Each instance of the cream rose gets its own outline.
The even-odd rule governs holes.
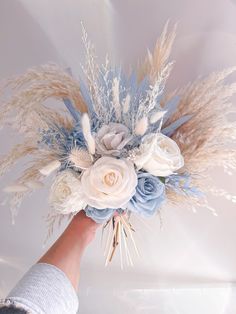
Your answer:
[[[143,169],[156,176],[161,176],[165,177],[171,175],[175,171],[181,168],[184,164],[184,160],[179,148],[175,141],[164,135],[160,133],[150,134],[144,137],[139,150],[134,159],[134,162],[139,169],[143,168]]]
[[[124,125],[117,123],[110,123],[107,125],[103,125],[99,131],[97,132],[96,139],[96,147],[99,154],[104,155],[110,155],[117,156],[121,153],[120,152],[124,147],[130,140],[131,139],[131,135],[128,128]]]
[[[51,206],[54,210],[59,212],[62,214],[68,214],[73,212],[77,212],[86,207],[87,204],[84,200],[82,191],[81,186],[81,182],[79,178],[70,170],[66,170],[59,173],[56,178],[51,188],[49,200]]]
[[[109,157],[102,157],[96,161],[93,166],[86,170],[84,172],[81,179],[82,186],[86,201],[89,206],[94,207],[98,209],[111,208],[122,208],[131,198],[135,193],[135,188],[137,184],[137,176],[134,167],[133,163],[131,161]]]

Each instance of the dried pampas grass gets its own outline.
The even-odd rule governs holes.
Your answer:
[[[13,185],[26,186],[28,190],[13,193],[10,199],[10,208],[12,213],[13,221],[24,198],[35,190],[35,184],[31,184],[34,182],[37,182],[37,186],[38,188],[43,187],[42,179],[43,181],[44,177],[45,176],[41,174],[39,170],[45,167],[50,161],[54,161],[56,157],[55,154],[47,152],[42,152],[36,157],[38,158],[34,160],[29,164],[31,164],[22,174],[13,184]]]
[[[0,159],[0,177],[4,175],[19,159],[24,157],[28,155],[31,155],[37,153],[38,149],[37,147],[29,143],[29,141],[28,140],[20,144],[15,145],[11,150],[10,152]]]
[[[214,73],[203,80],[199,80],[179,92],[180,98],[178,109],[174,115],[166,121],[164,127],[176,120],[181,116],[191,114],[192,118],[178,129],[172,137],[178,144],[185,159],[185,168],[191,173],[202,173],[206,171],[210,168],[217,165],[222,166],[226,169],[236,169],[236,152],[235,148],[236,130],[236,123],[230,123],[227,119],[227,114],[232,112],[232,105],[229,100],[236,91],[236,83],[230,84],[225,84],[225,79],[231,74],[236,71],[236,67],[219,72]]]
[[[165,123],[164,128],[180,118],[181,116],[191,114],[192,118],[178,129],[172,136],[179,146],[184,157],[185,165],[181,172],[187,172],[192,174],[192,185],[199,188],[206,195],[200,199],[177,194],[173,191],[167,191],[168,195],[168,199],[177,204],[187,202],[189,206],[204,206],[214,212],[214,210],[208,205],[206,197],[208,193],[212,193],[215,190],[214,185],[209,175],[209,170],[217,166],[223,167],[226,173],[230,175],[236,168],[236,149],[235,145],[236,133],[236,122],[232,123],[227,120],[227,114],[232,113],[233,109],[230,99],[236,92],[236,83],[231,84],[224,81],[236,71],[236,66],[219,72],[216,72],[203,79],[200,79],[181,90],[176,92],[180,97],[178,109]],[[231,195],[222,189],[224,195],[228,195],[227,199],[233,201],[235,196]]]
[[[45,128],[47,125],[47,121],[57,122],[58,124],[67,128],[71,126],[72,123],[67,116],[65,116],[64,111],[57,110],[53,110],[45,105],[45,101],[49,99],[54,99],[63,101],[63,99],[70,99],[76,109],[82,112],[86,112],[87,108],[81,96],[78,82],[68,74],[57,66],[52,64],[37,67],[28,71],[23,75],[7,81],[4,87],[10,89],[11,97],[9,100],[5,100],[1,105],[0,112],[0,123],[4,123],[5,120],[15,129],[27,135],[32,133],[37,136],[39,128]]]
[[[39,130],[45,130],[49,129],[51,125],[57,125],[67,130],[71,130],[73,126],[73,121],[62,109],[58,110],[58,108],[52,109],[44,103],[49,99],[59,100],[70,99],[77,111],[86,112],[87,108],[81,96],[78,82],[58,66],[53,64],[50,64],[42,66],[36,67],[27,71],[25,74],[8,80],[1,83],[0,94],[0,99],[1,103],[0,110],[0,121],[1,127],[7,125],[23,135],[26,139],[23,143],[15,145],[10,152],[0,159],[0,176],[4,175],[18,160],[29,155],[37,156],[37,160],[23,174],[12,186],[28,186],[24,191],[19,191],[14,193],[11,200],[11,207],[13,212],[18,208],[23,198],[33,190],[36,185],[31,182],[37,182],[38,188],[41,184],[40,180],[42,175],[39,170],[46,166],[50,161],[58,158],[57,151],[45,151],[37,144],[41,137]],[[10,93],[10,98],[5,95]],[[13,189],[7,189],[13,193]]]
[[[138,73],[140,81],[146,76],[150,77],[152,83],[154,83],[159,75],[165,68],[168,69],[169,74],[171,70],[174,62],[169,62],[169,59],[174,40],[176,36],[176,32],[177,24],[175,24],[171,31],[170,29],[168,20],[164,27],[164,29],[154,48],[153,52],[152,54],[149,50],[146,58],[138,68]]]

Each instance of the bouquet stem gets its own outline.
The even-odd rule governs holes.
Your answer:
[[[138,248],[137,247],[133,235],[134,230],[131,224],[127,215],[115,215],[104,225],[103,230],[108,227],[107,239],[105,247],[104,254],[106,257],[105,265],[107,266],[109,262],[111,262],[115,254],[117,248],[119,248],[120,254],[120,258],[121,268],[123,269],[124,265],[124,261],[123,256],[125,252],[126,261],[127,265],[133,266],[133,262],[128,244],[129,239],[130,240],[134,248],[136,254],[139,256]]]

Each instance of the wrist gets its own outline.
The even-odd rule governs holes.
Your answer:
[[[81,246],[85,246],[85,247],[92,241],[95,236],[96,231],[99,226],[99,225],[90,218],[86,216],[85,212],[82,209],[78,214],[74,216],[69,226],[69,229],[72,230],[78,240],[78,242]]]

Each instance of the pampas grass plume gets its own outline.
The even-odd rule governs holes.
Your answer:
[[[72,164],[74,166],[81,169],[85,169],[89,168],[92,164],[93,159],[92,158],[92,157],[87,151],[83,149],[73,148],[70,153],[68,157],[68,159]]]

